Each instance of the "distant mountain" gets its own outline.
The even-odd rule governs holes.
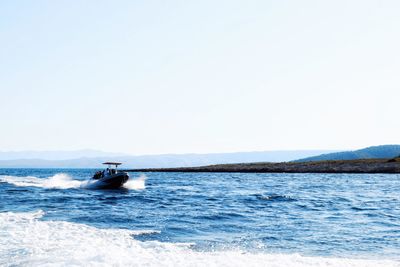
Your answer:
[[[358,150],[332,153],[309,157],[297,160],[294,161],[297,162],[321,161],[331,160],[346,160],[363,159],[367,159],[392,158],[400,156],[400,145],[382,145],[380,146],[373,146]]]
[[[107,152],[95,150],[85,149],[87,150],[63,151],[0,151],[0,160],[11,160],[30,159],[53,160],[66,160],[86,157],[90,158],[99,157],[106,157],[125,156],[129,155],[124,153],[119,153]]]
[[[74,158],[65,158],[76,155],[71,151],[66,154],[57,152],[32,152],[33,158],[28,158],[24,155],[19,158],[4,159],[0,161],[0,168],[93,168],[97,168],[101,167],[101,163],[105,161],[116,161],[124,163],[123,168],[156,168],[179,167],[191,167],[215,164],[234,163],[265,162],[281,162],[294,160],[300,158],[313,156],[332,151],[320,150],[302,150],[298,151],[275,151],[253,152],[222,153],[206,154],[175,154],[153,155],[134,156],[128,155],[117,155],[110,153],[103,152],[105,155],[98,156],[98,151],[93,152],[94,157],[88,156],[88,153],[84,154],[81,150],[76,153],[83,153],[85,156]],[[52,156],[57,155],[57,158]]]

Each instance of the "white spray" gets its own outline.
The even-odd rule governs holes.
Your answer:
[[[147,176],[143,174],[141,174],[138,178],[134,179],[132,179],[128,180],[128,182],[124,184],[124,187],[128,189],[137,190],[142,190],[146,188],[145,186],[145,182],[147,178]]]

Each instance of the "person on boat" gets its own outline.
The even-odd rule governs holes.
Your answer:
[[[100,179],[102,176],[102,172],[101,171],[97,171],[93,177],[93,179]]]

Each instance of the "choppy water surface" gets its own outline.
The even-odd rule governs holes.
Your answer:
[[[138,173],[131,173],[132,179],[124,190],[92,190],[87,188],[86,179],[92,175],[93,170],[22,169],[0,169],[0,265],[49,266],[67,265],[120,266],[138,265],[155,266],[400,266],[400,175],[310,174],[149,173],[146,177]]]

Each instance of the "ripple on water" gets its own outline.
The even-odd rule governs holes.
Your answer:
[[[120,262],[133,265],[132,254],[141,259],[141,263],[165,263],[168,258],[171,266],[184,262],[188,265],[219,265],[226,262],[226,254],[221,262],[211,260],[212,256],[227,252],[234,260],[228,265],[250,265],[259,266],[278,258],[275,266],[357,266],[369,266],[348,261],[330,261],[325,258],[385,258],[398,259],[400,254],[399,230],[400,212],[400,175],[352,175],[298,174],[217,174],[153,173],[141,181],[142,190],[98,191],[87,190],[77,186],[91,174],[93,170],[7,170],[7,176],[0,183],[0,209],[18,214],[8,217],[18,221],[20,211],[33,211],[44,209],[44,218],[28,217],[16,223],[0,224],[0,242],[15,244],[14,248],[0,247],[0,266],[5,255],[20,257],[21,262],[32,263],[30,256],[50,260],[81,259],[80,265],[97,265],[90,260],[95,258],[104,260],[101,265],[110,265],[120,250],[127,257]],[[268,257],[278,252],[290,255],[298,253],[320,259],[314,262],[303,256]],[[125,230],[141,231],[147,229],[160,232],[140,235],[124,234]],[[179,253],[176,243],[197,243],[195,249],[186,247]],[[243,256],[259,255],[263,260],[252,262],[239,259]],[[77,254],[79,249],[94,253],[90,259]],[[10,255],[18,249],[37,252],[15,255]],[[47,247],[45,238],[48,231],[53,236],[49,240],[52,246]],[[151,262],[146,261],[158,256],[164,260]],[[165,243],[172,244],[173,252],[169,253]],[[30,242],[40,244],[38,250],[30,246]],[[50,254],[41,254],[36,251],[46,251]],[[196,263],[191,259],[205,259]],[[42,237],[39,230],[47,231]],[[123,239],[112,234],[120,233]],[[98,242],[104,246],[92,246]],[[155,250],[147,250],[153,244]],[[202,255],[199,250],[208,251]],[[107,231],[111,229],[123,231]],[[373,262],[379,266],[384,264]],[[65,250],[56,250],[61,247]]]
[[[291,202],[296,201],[296,199],[289,196],[276,194],[266,195],[262,195],[256,194],[258,195],[255,195],[257,199],[266,201],[277,202]]]

